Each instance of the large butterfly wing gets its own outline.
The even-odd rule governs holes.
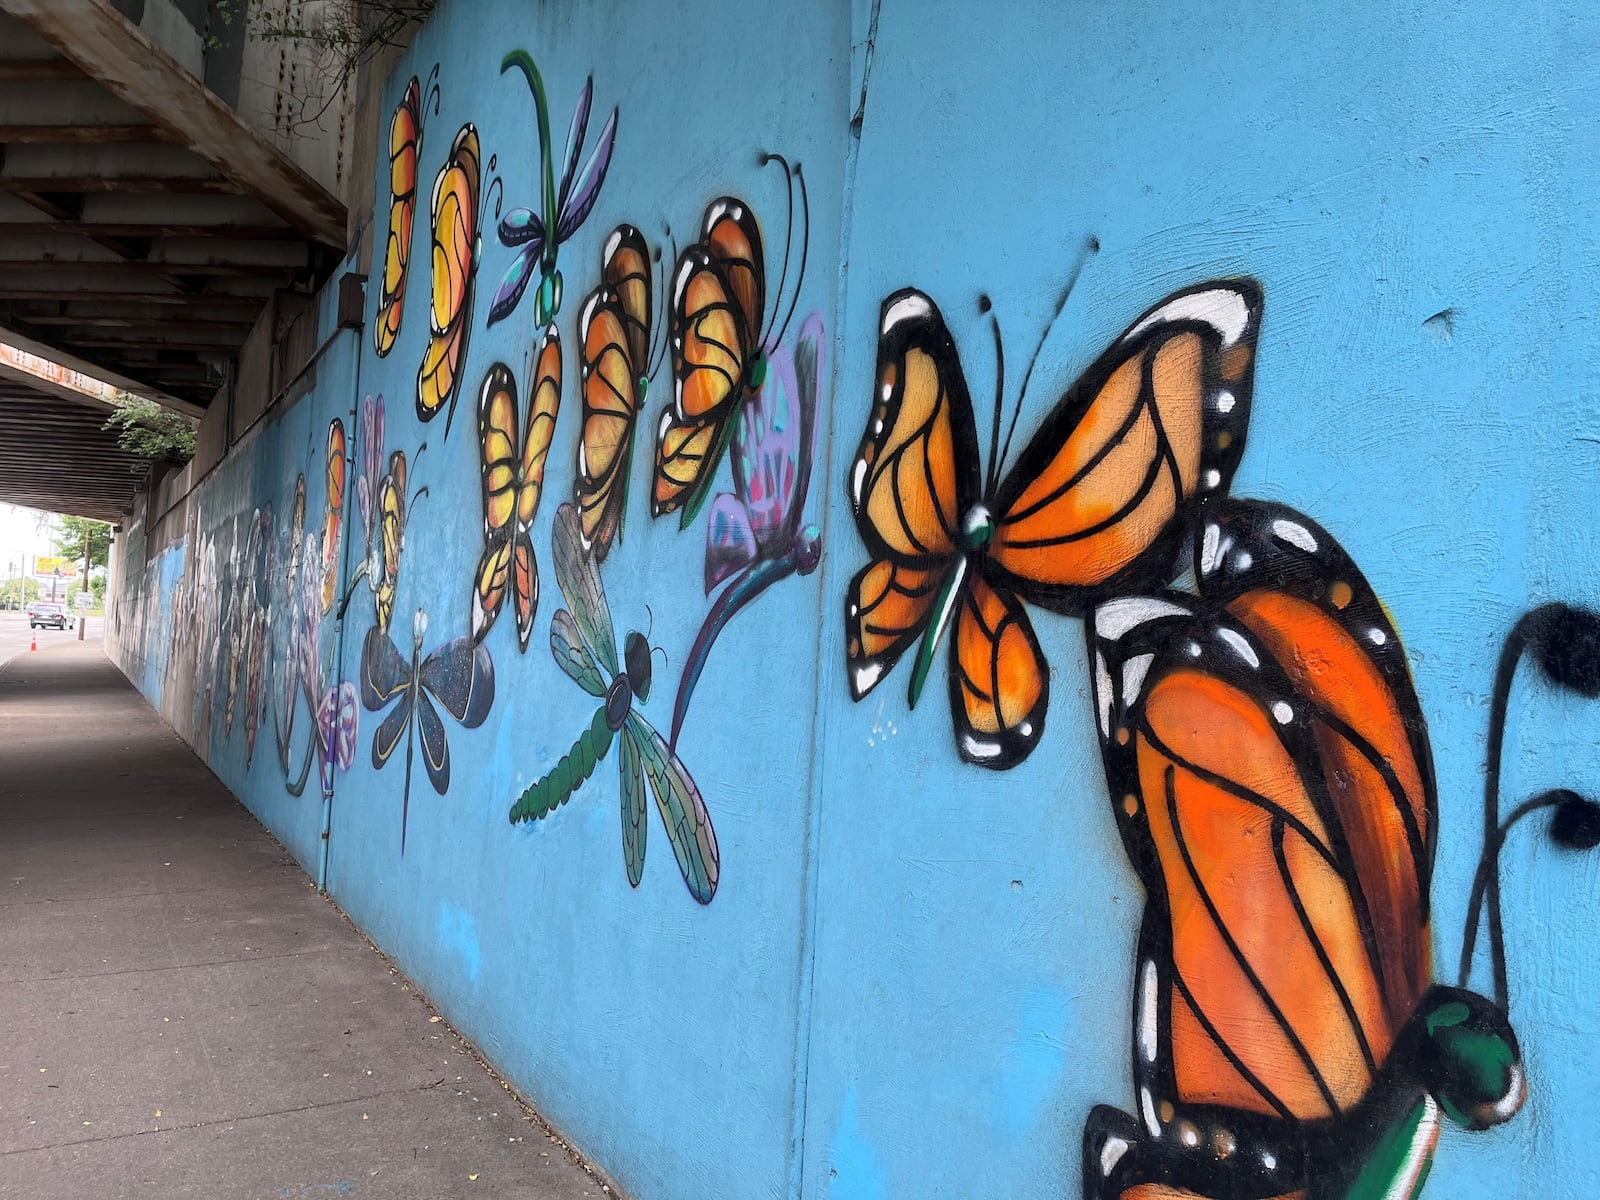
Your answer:
[[[1225,492],[1245,445],[1262,300],[1259,287],[1248,280],[1209,282],[1171,295],[1140,318],[1066,393],[1010,469],[994,500],[997,530],[986,560],[986,573],[1032,601],[1075,616],[1100,597],[1163,586],[1174,576],[1174,561],[1199,506]]]
[[[1092,639],[1102,742],[1117,821],[1150,897],[1135,1018],[1139,1080],[1166,1124],[1197,1106],[1220,1107],[1262,1121],[1300,1122],[1341,1117],[1366,1099],[1431,976],[1425,896],[1433,793],[1421,720],[1392,628],[1368,585],[1326,533],[1287,511],[1254,506],[1208,528],[1217,547],[1200,609],[1180,596],[1120,599],[1096,610]]]
[[[518,515],[519,495],[518,483],[522,465],[519,454],[518,421],[519,414],[516,382],[509,367],[497,361],[486,372],[479,394],[478,423],[485,545],[473,582],[470,607],[470,628],[473,639],[480,642],[491,628],[512,585],[513,519]]]
[[[424,658],[419,669],[420,686],[432,694],[448,714],[465,728],[476,728],[486,719],[492,707],[495,694],[495,678],[492,660],[487,649],[468,638],[458,638],[447,642]]]
[[[375,529],[383,471],[384,403],[381,393],[375,398],[369,393],[363,400],[360,422],[361,452],[361,471],[356,484],[357,503],[369,549]]]
[[[652,506],[654,516],[681,510],[686,525],[705,501],[732,428],[730,423],[746,389],[750,364],[759,350],[760,324],[764,301],[765,269],[759,230],[746,205],[726,197],[708,207],[701,241],[684,250],[675,271],[669,329],[675,387],[674,404],[664,413],[658,430]]]
[[[432,199],[433,274],[430,338],[418,376],[417,413],[420,420],[429,421],[447,407],[447,433],[460,387],[470,327],[478,229],[481,162],[478,133],[470,122],[459,130],[446,163],[436,178]]]
[[[450,756],[446,729],[428,694],[419,692],[416,697],[417,707],[417,725],[423,760],[429,778],[436,792],[441,795],[447,794],[450,783]]]
[[[363,641],[360,663],[359,690],[362,704],[370,711],[377,711],[385,707],[406,689],[411,681],[411,667],[383,629],[373,626],[368,629]]]
[[[698,788],[681,762],[656,731],[638,713],[630,712],[626,718],[627,734],[625,740],[633,743],[641,758],[684,881],[694,898],[702,904],[709,904],[715,895],[720,873],[720,856],[712,823]]]
[[[392,350],[400,328],[415,213],[418,147],[421,131],[421,97],[419,80],[413,75],[392,118],[389,138],[390,196],[390,218],[374,333],[374,346],[379,357],[384,357]]]
[[[872,561],[850,581],[846,599],[846,644],[850,684],[855,700],[864,697],[922,633],[932,617],[934,605],[961,556],[958,523],[981,494],[981,477],[971,400],[955,345],[936,305],[922,293],[909,289],[888,296],[881,311],[875,398],[863,438],[852,463],[847,487],[856,525]]]

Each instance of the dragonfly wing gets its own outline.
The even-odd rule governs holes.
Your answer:
[[[375,732],[371,752],[371,761],[374,769],[379,769],[387,762],[405,733],[411,718],[413,706],[412,694],[408,690],[401,701],[386,717]]]
[[[444,644],[423,660],[419,675],[421,686],[433,694],[448,713],[466,728],[474,728],[482,724],[492,707],[495,692],[494,669],[488,650],[480,644],[474,644],[470,638],[458,638]]]
[[[643,766],[639,750],[632,736],[624,736],[621,741],[619,758],[622,840],[626,868],[630,885],[639,887],[644,865],[648,827],[646,808],[646,786]]]
[[[629,737],[640,754],[681,873],[690,892],[700,904],[709,904],[715,894],[719,875],[719,853],[712,823],[698,788],[681,762],[652,727],[638,713],[629,713],[626,719]]]
[[[556,224],[555,237],[557,244],[568,240],[581,225],[594,207],[608,170],[616,136],[617,112],[614,108],[601,131],[596,145],[577,176],[572,182],[558,210],[560,214]]]
[[[504,274],[491,303],[487,325],[492,325],[508,316],[515,310],[530,282],[538,273],[537,267],[542,249],[543,239],[539,238],[525,244]]]
[[[364,639],[360,667],[360,691],[362,703],[369,711],[376,711],[388,705],[396,695],[405,690],[410,685],[410,664],[401,654],[384,630],[375,625],[368,629]]]
[[[510,211],[501,220],[498,227],[498,237],[505,246],[517,246],[532,242],[543,242],[545,234],[545,228],[541,216],[534,210],[527,208],[517,208]]]
[[[418,728],[425,766],[432,785],[438,794],[443,795],[448,791],[450,782],[450,759],[446,730],[436,709],[427,694],[419,692],[417,698]]]
[[[759,551],[757,537],[745,505],[733,495],[722,493],[713,499],[708,520],[704,580],[707,595],[719,584],[755,561]]]
[[[564,209],[571,187],[586,134],[588,121],[591,109],[593,88],[592,77],[587,78],[576,103],[564,154],[561,160],[561,170],[556,212]],[[558,237],[558,242],[565,239]]]
[[[580,521],[576,508],[570,503],[563,503],[558,509],[552,532],[552,549],[558,585],[582,637],[607,675],[614,677],[619,670],[612,620],[602,584],[593,557],[583,546]]]
[[[607,682],[584,643],[579,630],[571,614],[565,609],[558,609],[552,618],[550,643],[553,656],[558,665],[587,692],[596,697],[605,697]]]

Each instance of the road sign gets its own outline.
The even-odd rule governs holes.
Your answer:
[[[74,603],[75,610],[89,610],[92,606],[92,593],[81,591],[75,594]]]

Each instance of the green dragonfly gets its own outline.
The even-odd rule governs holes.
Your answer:
[[[569,800],[618,740],[623,852],[629,883],[638,888],[644,867],[648,826],[645,793],[647,778],[684,882],[698,903],[709,904],[715,894],[719,873],[719,853],[713,826],[699,789],[674,751],[634,706],[649,700],[652,679],[651,648],[645,634],[628,631],[620,665],[609,607],[593,554],[584,547],[577,510],[569,502],[558,508],[551,538],[557,584],[568,606],[553,614],[550,643],[555,660],[587,693],[603,701],[586,728],[552,770],[523,791],[508,815],[512,824],[542,820]]]

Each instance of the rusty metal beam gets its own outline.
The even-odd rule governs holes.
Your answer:
[[[126,17],[101,0],[0,0],[0,10],[18,19],[120,99],[131,105],[303,234],[343,254],[346,244],[346,211],[341,203],[300,167],[268,141]]]
[[[17,319],[31,326],[44,327],[124,329],[154,329],[166,331],[197,332],[211,331],[233,333],[247,330],[255,324],[251,319],[225,320],[175,319],[163,313],[149,313],[142,315],[99,315],[50,313],[27,309],[11,309]]]

